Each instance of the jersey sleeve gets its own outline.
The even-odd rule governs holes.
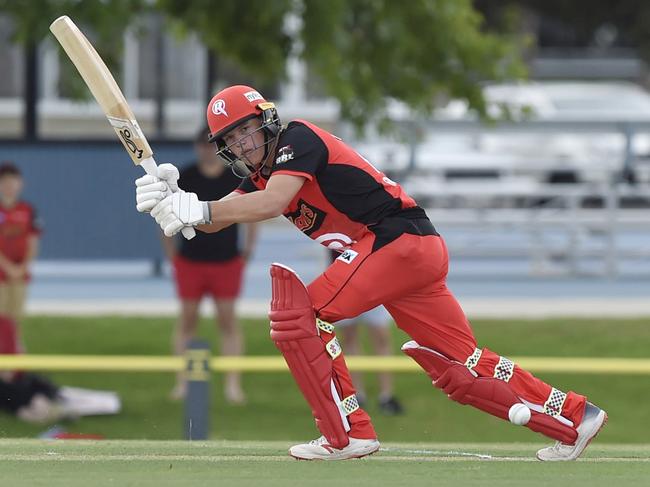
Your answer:
[[[310,181],[313,180],[316,173],[327,165],[328,157],[328,148],[320,137],[304,124],[294,122],[290,125],[282,136],[279,142],[276,158],[272,170],[272,174],[284,174],[300,176],[304,177]]]
[[[235,189],[235,192],[242,194],[251,193],[258,190],[258,189],[253,183],[249,177],[248,177],[244,179],[243,179],[239,186]]]

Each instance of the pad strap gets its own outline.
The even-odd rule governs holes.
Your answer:
[[[553,387],[548,398],[543,407],[543,413],[556,418],[561,416],[562,408],[567,398],[567,394]]]

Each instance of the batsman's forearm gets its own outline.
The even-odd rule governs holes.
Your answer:
[[[210,233],[218,231],[234,223],[251,223],[263,221],[272,218],[281,214],[283,209],[284,201],[283,199],[275,197],[274,194],[266,191],[257,191],[253,193],[244,194],[238,197],[219,200],[210,202],[211,224],[196,226],[199,230]]]

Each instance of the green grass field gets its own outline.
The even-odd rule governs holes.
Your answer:
[[[432,387],[424,373],[404,373],[396,375],[396,392],[405,405],[407,414],[395,418],[379,415],[375,399],[376,385],[373,374],[367,374],[367,386],[370,398],[369,409],[382,442],[543,442],[544,438],[529,431],[452,402]],[[475,321],[474,326],[480,343],[508,356],[648,357],[647,345],[650,341],[650,320],[567,320],[541,321]],[[123,411],[119,416],[88,418],[60,425],[71,432],[100,434],[109,439],[136,439],[175,440],[181,438],[182,404],[169,401],[168,395],[173,383],[173,375],[160,373],[66,373],[46,374],[60,384],[117,390],[123,399]],[[220,375],[215,375],[213,383],[211,419],[213,440],[302,442],[318,436],[307,407],[289,373],[250,373],[243,377],[249,403],[239,407],[225,405],[222,398]],[[23,334],[30,353],[163,355],[168,353],[173,319],[135,318],[68,318],[32,317],[24,321]],[[650,395],[647,388],[648,377],[641,375],[555,374],[542,374],[542,378],[564,390],[572,389],[585,394],[608,411],[611,420],[599,436],[597,444],[614,443],[648,443],[645,425],[650,424],[650,411],[645,405]],[[256,355],[276,355],[277,351],[268,338],[268,323],[263,320],[244,321],[248,353]],[[49,426],[23,424],[6,415],[0,415],[0,438],[35,437]],[[202,322],[201,334],[216,344],[216,336],[209,321]],[[395,330],[395,351],[407,339],[399,330]]]
[[[286,454],[289,444],[318,437],[308,410],[289,373],[250,373],[243,377],[249,403],[239,407],[224,405],[219,374],[214,375],[211,401],[212,442],[180,442],[182,405],[167,399],[174,380],[170,373],[63,373],[46,374],[60,384],[117,390],[123,399],[123,413],[113,417],[86,418],[58,425],[70,432],[102,434],[106,441],[59,441],[16,438],[34,437],[52,425],[25,425],[6,415],[0,415],[0,485],[72,487],[81,486],[254,485],[315,485],[353,484],[357,486],[376,485],[443,486],[476,485],[523,486],[562,485],[581,486],[644,485],[650,477],[650,451],[646,426],[649,422],[647,375],[583,374],[544,374],[542,378],[565,390],[573,389],[586,394],[609,412],[610,421],[578,463],[544,464],[533,459],[536,450],[548,442],[537,434],[453,403],[432,387],[423,373],[404,373],[396,375],[396,391],[406,408],[405,416],[383,417],[372,400],[368,407],[382,442],[382,450],[370,458],[336,463],[295,461]],[[646,357],[650,336],[650,320],[569,320],[542,321],[477,321],[473,324],[480,343],[507,356]],[[24,321],[23,334],[30,353],[158,355],[168,354],[173,319],[32,317]],[[244,321],[248,354],[276,355],[276,350],[268,338],[268,324],[263,320]],[[210,322],[202,322],[201,334],[217,346],[217,338]],[[366,374],[369,396],[373,400],[377,389],[373,374]],[[406,337],[395,329],[395,353]]]
[[[548,464],[535,461],[531,458],[537,446],[529,444],[386,443],[379,453],[367,458],[336,463],[295,461],[286,455],[286,444],[279,442],[252,442],[218,441],[211,442],[115,441],[93,442],[18,440],[2,440],[0,444],[0,460],[2,464],[2,485],[13,486],[84,487],[89,486],[151,487],[204,485],[273,486],[299,485],[328,486],[334,485],[377,486],[407,485],[411,487],[428,486],[496,485],[523,487],[553,485],[579,487],[610,487],[614,481],[619,485],[645,485],[650,475],[650,445],[594,445],[583,458],[576,462]]]

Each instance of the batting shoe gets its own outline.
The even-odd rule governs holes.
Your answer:
[[[544,461],[570,461],[575,460],[579,457],[590,442],[598,433],[607,421],[607,416],[606,412],[592,404],[587,402],[585,406],[585,412],[581,423],[577,428],[577,439],[573,445],[569,445],[558,442],[553,446],[539,450],[536,455],[539,460]]]
[[[322,435],[321,437],[308,443],[295,445],[289,449],[289,454],[293,457],[300,460],[344,460],[354,458],[361,458],[372,454],[379,450],[380,444],[377,439],[358,439],[349,437],[349,443],[346,447],[339,449],[330,446],[326,438]]]

